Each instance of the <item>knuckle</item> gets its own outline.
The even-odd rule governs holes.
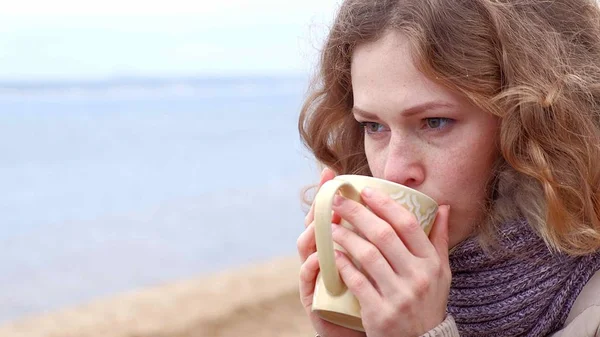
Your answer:
[[[305,233],[303,233],[297,238],[296,243],[297,248],[299,252],[303,251],[305,249],[306,245],[307,242]]]
[[[402,317],[398,314],[401,312],[398,307],[394,308],[388,308],[383,310],[379,313],[378,318],[378,323],[379,327],[383,330],[391,330],[398,322],[399,317]]]
[[[444,266],[443,270],[444,274],[447,278],[451,280],[452,278],[452,272],[449,266]]]
[[[348,207],[347,205],[347,216],[351,219],[355,219],[359,217],[361,212],[361,207],[356,203],[350,203]]]
[[[351,231],[346,228],[342,226],[335,226],[334,225],[332,234],[335,239],[339,239],[341,241],[347,241],[347,240],[350,236],[352,234]]]
[[[303,259],[308,257],[312,252],[316,250],[316,248],[313,244],[311,247],[311,242],[310,238],[311,234],[308,230],[304,232],[298,237],[296,242],[297,250],[300,255]]]
[[[361,274],[360,273],[356,273],[351,276],[348,279],[346,283],[348,287],[352,289],[356,292],[362,292],[360,291],[366,288],[368,282],[366,278]]]
[[[299,251],[304,245],[304,241],[302,233],[300,236],[299,235],[296,241],[296,245]]]
[[[314,279],[314,277],[316,272],[319,267],[318,268],[318,263],[315,263],[316,255],[315,257],[313,252],[307,259],[300,267],[299,275],[300,281],[307,283],[316,281]]]
[[[314,211],[311,207],[311,209],[305,217],[304,219],[304,223],[305,227],[308,227],[314,220]]]
[[[392,199],[390,198],[381,198],[375,202],[375,206],[377,206],[381,208],[384,208],[397,207],[398,204]]]
[[[364,249],[360,254],[357,259],[362,263],[360,264],[366,265],[373,264],[379,261],[381,255],[377,248],[374,246],[370,245],[369,248]]]
[[[419,298],[423,297],[429,290],[431,286],[431,282],[430,278],[425,275],[424,275],[419,274],[414,277],[413,286],[413,290],[416,297]]]
[[[305,265],[303,265],[300,270],[299,277],[302,282],[310,282],[311,280],[311,276],[310,278],[311,272],[307,266]]]
[[[309,272],[308,268],[305,262],[300,268],[299,277],[302,282],[306,282],[309,281]]]
[[[444,268],[439,260],[440,259],[430,259],[432,260],[428,260],[428,269],[430,270],[434,277],[438,277],[443,275],[444,269]]]
[[[408,216],[404,224],[404,228],[408,231],[415,232],[413,231],[418,231],[422,230],[420,225],[418,221],[414,215],[412,214],[409,215],[411,216]]]
[[[440,269],[440,271],[439,278],[445,280],[449,283],[452,281],[452,273],[449,267],[444,267]]]
[[[429,267],[434,278],[441,278],[445,279],[452,275],[451,274],[451,273],[449,265],[444,264],[440,259],[437,258],[429,262]]]
[[[305,296],[302,294],[301,293],[300,298],[301,302],[305,311],[310,312],[311,312],[312,306],[312,301],[311,296]]]
[[[411,312],[413,303],[415,303],[416,297],[413,295],[415,294],[405,293],[401,300],[397,302],[393,310],[394,316],[398,317],[399,316],[403,316]]]
[[[396,233],[392,228],[388,226],[380,230],[375,233],[374,240],[378,243],[382,245],[386,245],[391,244],[394,242],[397,237]]]

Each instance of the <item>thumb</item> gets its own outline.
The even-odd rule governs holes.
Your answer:
[[[430,240],[435,248],[439,257],[441,258],[443,262],[448,263],[449,240],[448,229],[448,222],[449,218],[450,206],[448,205],[443,205],[438,208],[438,212],[434,223],[429,236]]]

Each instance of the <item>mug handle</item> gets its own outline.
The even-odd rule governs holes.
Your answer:
[[[326,182],[321,186],[315,198],[315,237],[321,274],[326,289],[331,295],[336,296],[340,295],[346,288],[339,275],[335,262],[334,247],[331,230],[332,216],[332,201],[338,190],[346,197],[361,202],[360,193],[356,188],[346,181],[334,179]]]

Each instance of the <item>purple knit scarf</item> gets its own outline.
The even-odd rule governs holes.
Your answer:
[[[544,243],[524,221],[506,224],[500,231],[499,240],[501,249],[493,250],[491,254],[486,254],[481,248],[476,239],[469,239],[458,245],[450,254],[450,263],[453,276],[448,305],[448,311],[456,321],[461,337],[476,336],[546,336],[562,327],[576,298],[594,273],[600,269],[600,253],[582,257],[572,257],[565,255],[551,253]]]

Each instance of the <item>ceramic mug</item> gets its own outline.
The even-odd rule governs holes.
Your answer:
[[[331,230],[332,214],[332,202],[335,195],[339,192],[345,197],[364,204],[360,197],[360,192],[366,187],[370,187],[388,194],[393,199],[414,214],[424,231],[428,235],[437,214],[438,205],[433,199],[422,193],[408,187],[385,180],[362,175],[340,175],[322,185],[317,194],[314,201],[315,229],[316,244],[320,269],[313,297],[312,311],[326,321],[355,330],[364,331],[360,313],[360,306],[358,301],[342,282],[335,263],[334,249],[345,251],[342,247],[333,242]],[[352,229],[351,224],[342,219],[340,225]],[[354,262],[360,270],[358,263]]]

